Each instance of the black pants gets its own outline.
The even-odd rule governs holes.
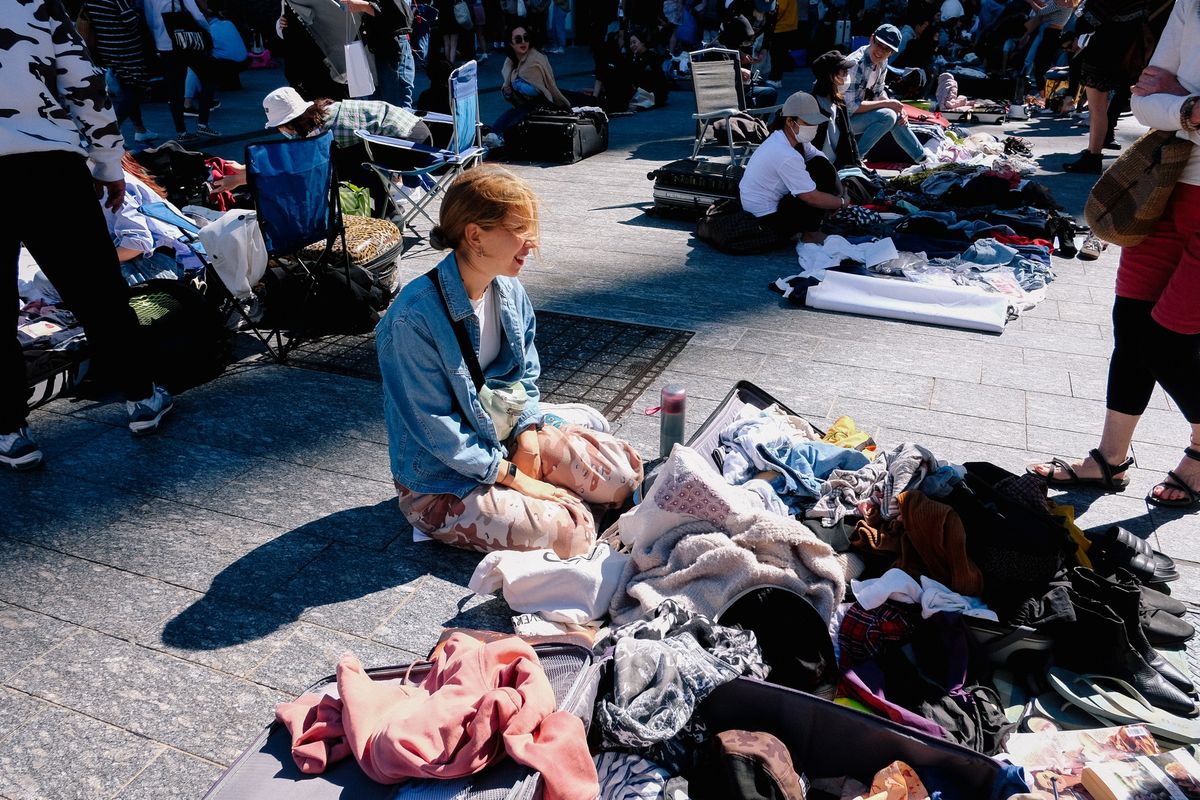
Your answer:
[[[83,156],[61,151],[0,156],[0,169],[20,192],[4,192],[0,201],[0,263],[8,264],[0,304],[9,309],[9,331],[15,330],[17,297],[16,276],[20,243],[25,245],[85,330],[93,356],[129,400],[149,398],[153,388],[141,354],[140,328],[128,301],[129,293]],[[0,433],[8,433],[26,424],[28,392],[22,350],[14,335],[0,357]]]
[[[1146,409],[1157,382],[1176,404],[1190,424],[1200,423],[1200,334],[1181,334],[1168,330],[1152,319],[1151,312],[1155,302],[1117,297],[1113,308],[1114,348],[1110,363],[1107,388],[1107,409],[1139,417]]]
[[[198,98],[198,122],[207,125],[212,104],[215,81],[213,58],[207,53],[201,53],[173,50],[160,53],[171,115],[177,133],[187,130],[184,119],[184,101],[187,72],[189,68],[195,72],[200,82],[200,94]]]
[[[775,212],[759,218],[759,223],[785,239],[790,238],[798,234],[818,231],[828,212],[810,205],[794,195],[788,194],[781,199]],[[816,156],[806,161],[806,167],[818,190],[832,194],[840,194],[841,189],[836,168],[823,156]]]

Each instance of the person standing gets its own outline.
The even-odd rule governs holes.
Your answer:
[[[851,127],[857,138],[859,151],[865,159],[876,143],[889,133],[905,153],[916,163],[923,163],[928,153],[908,127],[902,103],[889,97],[886,87],[887,61],[899,50],[902,39],[899,29],[889,23],[877,27],[868,44],[857,49],[847,57],[852,64],[843,87],[843,98],[850,117]]]
[[[128,118],[134,126],[136,143],[146,143],[156,138],[157,134],[144,126],[141,110],[141,103],[150,81],[150,70],[143,35],[144,22],[134,0],[85,0],[83,6],[91,22],[94,39],[94,55],[99,65],[104,67],[113,86],[116,116],[119,124]]]
[[[373,99],[404,108],[413,108],[415,73],[415,61],[410,39],[414,20],[413,9],[407,0],[342,0],[343,6],[352,12],[363,14],[362,37],[367,48],[374,55],[378,84]]]
[[[31,0],[7,4],[3,24],[11,36],[0,56],[0,169],[21,190],[4,193],[0,200],[0,259],[7,263],[5,289],[0,302],[13,315],[18,301],[16,276],[20,245],[24,244],[84,328],[96,362],[105,366],[125,395],[130,429],[134,434],[152,433],[173,405],[169,392],[153,384],[141,356],[139,324],[128,302],[128,292],[97,196],[104,195],[104,206],[115,211],[123,203],[125,189],[122,166],[123,140],[102,76],[76,32],[60,0]],[[0,356],[0,465],[17,470],[35,468],[44,456],[27,429],[28,396],[24,356],[15,335]]]
[[[1176,135],[1193,143],[1190,158],[1154,231],[1137,245],[1123,249],[1117,275],[1112,316],[1114,345],[1109,367],[1105,416],[1099,444],[1086,458],[1070,462],[1060,459],[1030,466],[1027,471],[1043,476],[1052,487],[1091,486],[1107,492],[1123,492],[1129,482],[1124,472],[1134,463],[1129,453],[1134,432],[1157,384],[1161,385],[1190,426],[1190,437],[1180,464],[1146,495],[1147,503],[1186,511],[1200,507],[1200,306],[1196,301],[1200,294],[1200,58],[1200,0],[1177,0],[1152,58],[1132,89],[1132,111],[1140,124],[1163,131],[1177,131]]]
[[[196,135],[187,131],[184,115],[184,101],[188,68],[195,72],[200,82],[197,135],[215,137],[221,134],[208,125],[213,98],[214,78],[213,72],[211,27],[194,0],[143,0],[146,19],[154,39],[162,65],[168,92],[168,102],[176,131],[175,139],[180,142],[195,141]],[[176,46],[169,21],[183,19],[183,15],[190,17],[195,27],[207,34],[207,48],[202,51],[182,49]]]

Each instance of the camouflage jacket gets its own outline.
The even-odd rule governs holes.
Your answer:
[[[93,176],[101,180],[117,180],[123,176],[121,165],[124,143],[105,86],[104,76],[94,65],[60,0],[4,0],[4,11],[0,18],[0,87],[0,155],[54,151],[76,152],[91,159]]]

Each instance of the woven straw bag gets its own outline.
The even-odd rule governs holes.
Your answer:
[[[1175,132],[1151,130],[1140,138],[1118,158],[1114,164],[1104,172],[1091,191],[1085,207],[1085,216],[1093,232],[1104,241],[1124,247],[1135,246],[1152,232],[1165,210],[1177,182],[1189,159],[1192,143],[1177,137]]]

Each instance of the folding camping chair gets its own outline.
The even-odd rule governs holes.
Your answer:
[[[766,119],[780,109],[779,105],[764,108],[748,109],[742,80],[739,51],[720,48],[708,48],[689,53],[690,64],[697,110],[693,115],[696,125],[696,137],[692,155],[695,160],[704,147],[714,124],[719,120],[726,120],[741,112]],[[731,127],[726,125],[726,143],[731,161],[735,165],[752,153],[754,146],[748,143],[735,144]]]
[[[319,269],[329,265],[336,240],[340,235],[346,282],[350,284],[350,264],[332,159],[332,134],[328,132],[315,138],[265,142],[248,145],[245,152],[246,174],[257,213],[257,218],[268,256],[276,259],[287,276],[294,278],[304,287],[295,308],[272,308],[268,299],[266,310],[273,325],[264,333],[258,323],[247,319],[250,328],[279,363],[284,362],[290,349],[299,342],[305,313],[317,286]],[[325,245],[316,260],[300,254],[307,245],[322,241]],[[299,323],[293,326],[284,325],[284,320],[290,312]],[[288,330],[287,340],[282,336],[285,326]]]
[[[476,61],[469,61],[453,71],[449,77],[450,115],[429,112],[423,117],[424,121],[451,125],[452,136],[446,148],[431,147],[405,140],[372,134],[363,130],[354,131],[364,144],[370,161],[366,164],[383,183],[390,204],[396,212],[391,218],[402,230],[406,227],[421,235],[413,224],[419,215],[434,224],[426,209],[460,173],[479,162],[487,154],[487,148],[481,145]],[[421,197],[414,199],[397,181],[405,178],[415,179],[425,191]],[[428,165],[412,167],[414,156],[428,158]]]

